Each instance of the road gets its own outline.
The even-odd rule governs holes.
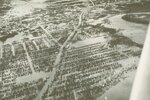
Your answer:
[[[23,47],[25,51],[27,58],[27,59],[29,63],[29,65],[31,69],[32,73],[35,73],[35,70],[34,70],[32,61],[28,53],[27,49],[24,42],[23,44],[22,42],[23,46]]]
[[[54,41],[54,43],[55,43],[60,46],[62,45],[59,43],[58,42],[50,33],[50,32],[47,31],[42,25],[38,23],[39,27],[44,31],[46,36]]]
[[[43,26],[38,23],[38,24],[45,32],[47,36],[53,39],[53,41],[59,45],[60,45],[60,49],[58,55],[57,54],[54,64],[53,72],[52,70],[53,75],[50,75],[50,76],[47,80],[45,84],[41,90],[38,94],[36,98],[34,99],[37,100],[42,100],[42,97],[44,93],[45,93],[48,88],[48,86],[52,86],[56,85],[55,82],[52,81],[57,77],[56,74],[57,70],[61,69],[60,68],[60,65],[62,61],[64,54],[65,50],[67,46],[76,35],[77,37],[78,31],[80,28],[81,28],[83,19],[84,19],[85,14],[89,13],[87,12],[92,8],[88,7],[87,8],[83,10],[79,16],[79,19],[77,27],[75,27],[73,32],[72,32],[64,43],[63,45],[58,44],[57,40],[54,39],[56,38],[52,38],[54,37],[50,34],[49,33],[47,30],[45,30]],[[49,87],[49,90],[53,91],[54,88],[53,87]]]
[[[57,70],[60,68],[60,64],[62,61],[65,49],[66,49],[66,47],[74,37],[75,36],[77,35],[78,31],[78,30],[81,26],[82,22],[82,20],[84,13],[81,13],[80,17],[79,15],[79,20],[78,25],[74,30],[69,36],[66,41],[65,41],[63,45],[61,45],[61,47],[55,61],[53,70],[52,73],[54,74],[50,75],[50,76],[47,80],[45,84],[41,90],[38,94],[38,96],[34,99],[37,100],[42,100],[42,97],[44,93],[45,93],[48,88],[49,85],[55,85],[55,83],[53,83],[54,78],[57,77],[56,74]],[[45,32],[49,37],[49,32],[48,34],[47,30],[45,30],[40,24],[41,27]],[[52,90],[55,88],[51,87],[48,89],[52,91]],[[51,34],[50,37],[52,38],[54,37],[51,37]],[[54,41],[56,42],[55,38]]]

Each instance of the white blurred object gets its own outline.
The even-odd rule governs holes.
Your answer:
[[[143,50],[139,64],[136,74],[132,90],[130,98],[130,100],[150,100],[150,24],[149,26],[145,42]]]

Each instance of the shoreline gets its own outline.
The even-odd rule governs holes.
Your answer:
[[[100,96],[97,96],[97,99],[96,100],[105,100],[106,97],[108,100],[111,100],[109,98],[112,98],[112,100],[120,100],[120,98],[121,98],[121,100],[126,100],[126,99],[123,99],[123,98],[128,98],[129,95],[128,94],[131,94],[129,93],[131,89],[134,80],[134,77],[136,72],[136,70],[134,70],[130,72],[126,75],[127,78],[125,78],[124,80],[121,81],[119,83],[114,86],[113,86],[106,91],[103,95]],[[129,92],[127,92],[127,94],[124,97],[123,95],[120,96],[120,95],[119,96],[117,94],[119,94],[117,92],[126,92],[126,91],[129,91]],[[116,93],[112,91],[117,91]],[[123,98],[120,97],[123,96]],[[129,85],[129,87],[127,87]],[[125,88],[126,85],[126,88]],[[121,88],[122,88],[122,89]],[[120,90],[121,89],[121,90]],[[124,90],[124,91],[123,90]]]
[[[138,43],[139,44],[144,44],[146,31],[148,27],[147,25],[143,24],[139,24],[127,21],[122,19],[121,17],[125,15],[126,14],[121,14],[117,15],[114,16],[110,17],[109,16],[110,24],[104,24],[104,26],[117,29],[119,33],[119,34],[123,34],[125,37],[129,38],[134,42]],[[117,24],[120,23],[119,25]],[[121,23],[121,27],[120,25]],[[140,36],[140,40],[139,38]]]
[[[127,21],[136,23],[140,24],[144,24],[148,25],[149,24],[149,20],[147,19],[134,17],[140,15],[144,15],[142,16],[146,15],[144,16],[149,15],[150,17],[150,14],[133,14],[135,13],[131,14],[127,14],[123,16],[122,15],[122,19]],[[141,16],[139,16],[139,17],[140,17]]]

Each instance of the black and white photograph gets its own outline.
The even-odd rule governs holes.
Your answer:
[[[0,100],[150,100],[150,63],[149,59],[150,51],[150,28],[149,24],[150,18],[150,0],[0,0]]]

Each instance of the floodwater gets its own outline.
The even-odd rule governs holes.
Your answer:
[[[114,28],[119,29],[124,36],[128,37],[134,41],[141,44],[144,44],[145,39],[148,27],[148,25],[140,24],[126,21],[121,18],[124,15],[118,15],[114,16],[109,18],[109,19],[111,23],[109,24],[111,25],[106,25],[106,26]],[[130,74],[129,73],[129,78],[126,79],[120,83],[110,89],[102,96],[97,98],[97,100],[129,100],[130,95],[131,91],[134,78],[135,74],[135,72],[134,72]]]
[[[130,38],[134,41],[138,43],[143,44],[145,39],[146,31],[148,27],[147,25],[139,24],[131,22],[126,21],[121,18],[124,15],[118,15],[114,16],[109,18],[109,19],[111,23],[105,26],[112,27],[118,29],[120,29],[123,34],[124,35]],[[4,16],[4,20],[5,18],[6,20],[12,17],[20,17],[28,14],[32,14],[36,9],[45,9],[47,7],[47,3],[44,1],[48,1],[46,0],[12,0],[11,4],[12,6],[12,8],[8,11],[7,12]],[[8,41],[10,41],[17,40],[19,36],[20,37],[23,37],[23,34],[17,34],[19,35],[12,37],[14,38],[9,38]],[[95,20],[94,23],[98,24],[100,20],[101,22],[101,19],[97,20]]]
[[[114,28],[120,31],[120,34],[122,34],[127,37],[131,39],[137,43],[142,44],[144,44],[145,38],[147,31],[148,25],[135,23],[133,22],[126,21],[122,19],[122,16],[125,14],[122,14],[118,15],[113,15],[115,16],[109,15],[103,18],[101,18],[97,20],[92,19],[86,22],[90,23],[88,24],[96,25],[100,23],[107,27]],[[108,24],[109,23],[105,23],[103,24],[103,20],[106,20],[104,19],[109,19],[110,23]],[[143,11],[143,14],[149,14],[150,14],[150,13],[145,12],[145,13]]]
[[[142,44],[144,44],[146,33],[147,33],[148,25],[140,24],[127,21],[123,20],[122,17],[124,15],[117,15],[109,18],[110,22],[110,25],[107,26],[111,27],[121,30],[121,34],[122,32],[124,36],[128,37],[137,43]]]
[[[134,78],[135,74],[135,72],[130,73],[131,76],[125,80],[121,82],[116,86],[115,86],[110,89],[102,96],[97,98],[97,100],[129,100],[131,91]]]

